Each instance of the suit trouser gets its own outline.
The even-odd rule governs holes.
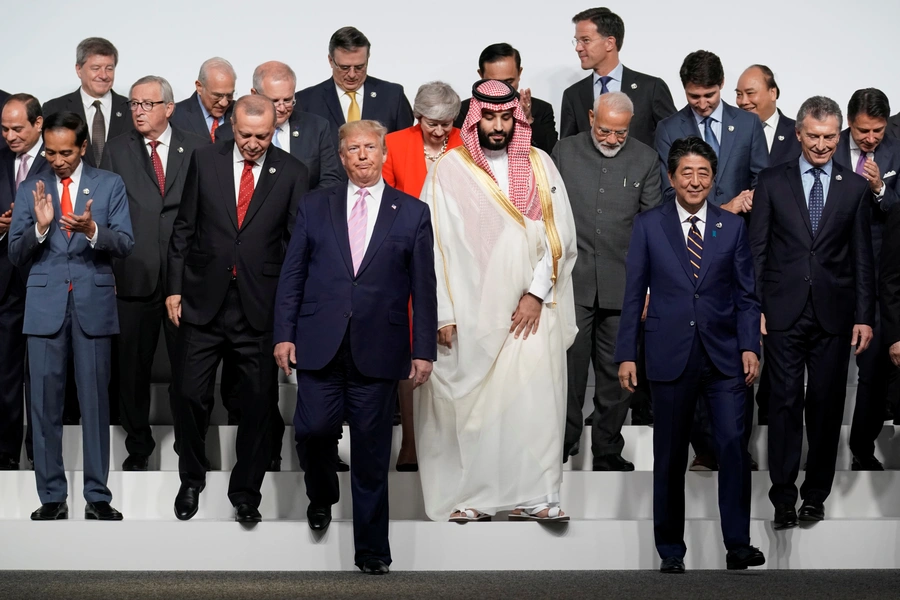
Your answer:
[[[175,341],[177,329],[168,318],[164,302],[163,285],[159,283],[154,293],[147,297],[116,298],[121,332],[114,341],[115,353],[118,358],[118,371],[115,377],[122,425],[127,435],[125,444],[129,454],[148,456],[153,452],[155,446],[150,425],[151,383],[152,366],[159,339],[160,327],[164,328],[165,341],[170,363],[173,362]]]
[[[712,426],[715,454],[720,466],[718,477],[718,498],[724,542],[727,549],[732,550],[749,545],[751,483],[749,458],[743,438],[745,419],[746,388],[743,376],[727,376],[718,370],[707,355],[699,336],[696,332],[685,370],[677,380],[666,382],[650,381],[655,420],[653,443],[654,453],[654,526],[656,546],[660,557],[684,557],[686,550],[684,539],[684,518],[685,508],[684,491],[688,446],[694,410],[699,397],[708,410]]]
[[[768,444],[770,477],[772,484],[768,495],[773,504],[796,504],[798,493],[795,483],[799,473],[802,445],[804,411],[807,429],[808,453],[805,479],[799,495],[809,502],[824,502],[832,489],[842,421],[848,370],[851,331],[840,335],[829,334],[820,326],[810,297],[799,318],[788,330],[775,331],[770,327],[764,342],[771,372],[771,388]],[[809,373],[804,400],[804,369]]]
[[[74,372],[77,383],[83,441],[84,483],[84,499],[89,502],[111,501],[112,496],[107,486],[110,440],[108,387],[110,378],[111,336],[90,337],[82,331],[72,297],[69,292],[64,321],[59,331],[49,336],[29,335],[27,343],[30,366],[35,477],[41,503],[66,501],[68,491],[62,452],[62,416],[67,373],[67,359],[70,354],[74,357]]]
[[[227,357],[223,362],[223,367],[220,384],[220,393],[223,405],[228,410],[229,422],[240,420],[240,400],[235,379],[235,371]],[[276,379],[276,383],[272,390],[272,403],[276,408],[271,414],[269,424],[270,460],[281,460],[281,451],[285,428],[284,420],[277,407],[279,402],[279,387]]]
[[[179,469],[182,483],[192,487],[204,487],[206,478],[205,461],[205,436],[208,425],[211,397],[209,392],[222,356],[229,356],[236,371],[241,413],[236,440],[237,461],[231,475],[228,496],[234,506],[245,503],[258,508],[261,500],[260,488],[265,475],[268,457],[266,434],[271,406],[271,388],[277,379],[277,369],[272,350],[272,331],[255,331],[245,316],[236,282],[232,282],[218,312],[207,325],[196,325],[182,320],[179,327],[173,369],[175,432],[179,453]]]
[[[4,296],[0,300],[0,454],[7,454],[19,460],[24,434],[23,416],[24,398],[23,394],[25,373],[26,338],[22,331],[24,321],[25,299],[25,288],[17,272],[12,274]]]
[[[354,362],[350,346],[348,331],[336,355],[325,368],[315,371],[297,370],[298,400],[294,419],[298,454],[305,476],[307,492],[311,505],[329,506],[339,501],[340,493],[337,472],[337,446],[344,419],[349,423],[351,443],[350,470],[356,565],[362,565],[368,558],[378,558],[390,564],[388,484],[392,435],[392,424],[398,381],[368,377],[359,372]]]
[[[575,305],[578,330],[574,343],[567,351],[567,374],[568,380],[567,413],[564,448],[566,454],[580,440],[583,424],[583,408],[587,382],[589,363],[593,364],[595,376],[594,405],[592,432],[592,453],[596,457],[612,454],[620,454],[625,446],[621,431],[629,409],[629,395],[621,387],[618,381],[618,367],[613,358],[621,311],[600,309],[595,298],[594,307]]]
[[[691,444],[696,455],[702,455],[713,456],[715,444],[709,413],[706,404],[698,397],[693,420],[691,436]],[[746,386],[744,442],[748,450],[753,428],[754,396],[753,386]]]
[[[873,339],[867,349],[856,357],[858,372],[857,391],[849,441],[849,446],[853,455],[857,457],[874,456],[875,441],[884,426],[885,416],[885,409],[888,403],[888,392],[891,375],[895,368],[889,357],[889,347],[885,342],[881,325],[880,306],[876,305],[876,315]]]

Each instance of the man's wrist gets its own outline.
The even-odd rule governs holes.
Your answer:
[[[525,294],[528,296],[530,296],[542,304],[544,299],[540,297],[530,291]]]

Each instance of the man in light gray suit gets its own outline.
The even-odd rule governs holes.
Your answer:
[[[628,135],[634,109],[632,101],[623,92],[609,92],[598,97],[590,114],[591,129],[560,140],[553,152],[553,159],[563,178],[575,218],[578,243],[578,256],[572,276],[574,288],[578,334],[568,353],[568,409],[563,458],[576,453],[582,429],[582,413],[589,363],[593,364],[596,379],[592,439],[593,469],[603,471],[631,471],[635,466],[621,456],[625,444],[620,432],[629,408],[629,397],[623,394],[617,379],[617,366],[613,360],[625,285],[625,262],[634,217],[637,213],[651,209],[661,202],[660,176],[656,151]]]

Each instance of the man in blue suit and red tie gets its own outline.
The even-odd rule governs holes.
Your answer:
[[[112,496],[107,484],[109,465],[109,397],[111,337],[119,333],[112,258],[125,258],[132,250],[134,243],[126,191],[120,176],[88,166],[81,160],[87,149],[88,127],[80,116],[71,112],[58,112],[43,119],[44,156],[54,171],[27,178],[18,188],[9,237],[9,259],[18,267],[33,261],[26,283],[25,313],[23,330],[26,335],[30,368],[35,477],[42,506],[31,515],[32,520],[66,519],[68,489],[62,457],[62,419],[68,355],[73,355],[83,433],[85,519],[122,520],[122,515],[109,505]]]
[[[699,396],[710,414],[715,452],[719,465],[719,504],[728,569],[741,569],[766,563],[762,552],[750,545],[749,527],[751,482],[749,457],[744,441],[746,389],[758,376],[760,344],[759,318],[760,308],[755,292],[754,268],[744,219],[706,201],[718,169],[716,153],[701,139],[693,136],[673,141],[668,155],[667,172],[676,199],[636,216],[627,257],[625,294],[615,356],[621,386],[631,392],[637,383],[636,366],[638,336],[647,288],[652,290],[644,328],[645,334],[646,370],[654,406],[654,522],[656,546],[662,562],[660,570],[665,573],[684,573],[684,479],[693,414]]]
[[[382,181],[386,128],[376,121],[362,120],[343,125],[339,131],[341,160],[350,182],[312,192],[301,201],[288,252],[280,276],[275,305],[274,354],[279,367],[288,375],[294,365],[297,369],[298,402],[294,421],[298,451],[310,502],[307,513],[310,528],[323,531],[331,521],[331,505],[338,501],[337,444],[344,420],[349,421],[351,441],[351,482],[356,566],[368,574],[387,574],[391,560],[388,538],[388,475],[392,434],[392,419],[398,379],[411,379],[419,386],[429,378],[437,352],[437,305],[432,223],[426,204],[387,185]],[[412,297],[412,350],[407,304]]]

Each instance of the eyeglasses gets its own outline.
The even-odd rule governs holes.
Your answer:
[[[146,112],[151,111],[156,105],[163,104],[167,103],[164,101],[136,101],[132,100],[127,102],[128,106],[129,106],[131,111],[136,111],[139,106]]]
[[[580,44],[585,47],[589,46],[591,43],[607,38],[571,38],[572,45],[576,47]]]
[[[338,69],[342,72],[346,73],[352,71],[356,73],[364,73],[367,68],[367,63],[359,65],[342,65],[338,63],[332,58],[331,61],[333,66]]]
[[[213,100],[216,105],[224,99],[228,101],[229,103],[233,101],[234,97],[234,92],[225,94],[207,91],[208,94]]]
[[[598,127],[597,130],[602,138],[607,138],[613,133],[617,139],[622,140],[626,137],[628,133],[628,129],[618,130],[611,130],[602,127]]]
[[[276,108],[280,107],[285,108],[292,107],[296,105],[296,101],[295,97],[290,99],[273,100],[273,103]]]

